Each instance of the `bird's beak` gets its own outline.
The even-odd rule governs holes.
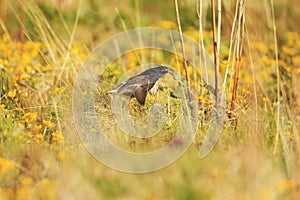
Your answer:
[[[171,74],[176,74],[175,70],[171,69],[173,68],[169,68],[168,67],[167,72]]]

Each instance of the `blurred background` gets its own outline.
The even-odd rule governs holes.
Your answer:
[[[54,32],[59,32],[62,38],[68,38],[70,33],[67,32],[73,28],[78,10],[80,11],[76,31],[75,40],[93,44],[103,40],[117,32],[138,27],[157,26],[164,26],[176,29],[176,21],[173,1],[129,0],[120,1],[116,0],[104,1],[106,0],[88,0],[84,1],[74,0],[34,0],[35,4],[43,13]],[[24,27],[33,38],[36,28],[24,10],[29,8],[24,8],[25,1],[1,0],[1,14],[2,26],[0,30],[3,34],[3,25],[5,25],[10,34],[16,39],[20,39],[21,27],[24,23]],[[268,31],[272,30],[272,19],[270,14],[268,1],[262,1],[248,0],[246,9],[247,19],[247,27],[251,33],[249,36],[263,38],[266,34],[263,30]],[[298,11],[298,7],[297,0],[293,0],[285,1],[281,0],[279,1],[274,1],[275,15],[278,32],[279,36],[283,36],[289,31],[299,32],[299,23],[300,15]],[[195,29],[199,27],[197,12],[196,1],[190,0],[183,0],[178,2],[183,31],[191,27]],[[229,36],[230,34],[235,8],[235,0],[222,1],[222,35]],[[210,1],[203,1],[203,26],[204,30],[211,30],[211,22]]]

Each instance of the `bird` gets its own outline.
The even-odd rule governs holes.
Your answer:
[[[114,88],[106,93],[111,94],[120,94],[126,96],[130,98],[129,105],[130,107],[130,102],[132,98],[136,98],[136,99],[140,105],[144,105],[145,103],[146,97],[148,92],[156,93],[157,92],[157,82],[161,77],[168,73],[173,74],[176,72],[172,69],[168,67],[161,65],[156,67],[150,68],[137,75],[132,77],[118,85]],[[150,91],[153,87],[156,91]]]

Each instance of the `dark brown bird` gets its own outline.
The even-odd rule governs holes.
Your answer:
[[[159,67],[150,68],[139,74],[128,79],[127,81],[123,82],[117,86],[113,89],[107,92],[109,94],[119,94],[130,97],[130,99],[134,97],[142,105],[144,105],[147,94],[149,90],[151,90],[158,80],[160,78],[167,73],[170,73],[175,74],[174,70],[171,69],[165,66],[157,66]]]

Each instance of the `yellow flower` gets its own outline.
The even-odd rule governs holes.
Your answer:
[[[212,105],[212,101],[208,99],[204,99],[204,103],[208,105]]]
[[[63,160],[65,157],[65,153],[63,152],[59,152],[57,155],[57,159],[59,160]]]
[[[184,34],[197,41],[199,40],[199,35],[200,35],[198,31],[198,29],[197,31],[194,27],[190,26],[189,26],[185,32],[184,33]]]
[[[35,137],[39,139],[43,139],[44,135],[43,137],[43,134],[39,134],[35,136]]]
[[[296,56],[295,55],[292,59],[293,63],[296,65],[300,66],[300,55]]]
[[[21,95],[22,98],[27,98],[28,97],[28,93],[26,92],[22,92]]]
[[[294,32],[289,32],[287,36],[287,45],[290,46],[294,46],[295,43],[298,39],[299,41],[298,33]]]
[[[54,95],[58,95],[64,92],[66,89],[65,87],[61,87],[61,88],[56,87],[52,93]]]
[[[40,131],[42,127],[42,125],[37,125],[33,127],[32,130],[32,131],[36,132],[40,132]]]
[[[39,142],[43,140],[44,137],[43,134],[38,134],[34,136],[34,140],[35,142]]]
[[[48,64],[42,67],[44,68],[41,70],[45,71],[49,71],[53,70],[54,66],[53,68],[53,65]]]
[[[6,33],[2,35],[2,39],[3,43],[6,43],[11,41],[9,34],[6,34]]]
[[[294,134],[292,132],[288,131],[284,133],[286,134],[284,135],[292,137]]]
[[[290,179],[283,181],[278,183],[276,186],[276,188],[279,192],[291,190],[294,186],[294,180]]]
[[[160,21],[157,25],[158,27],[172,29],[176,28],[176,27],[175,23],[171,21],[163,20],[164,21]]]
[[[30,79],[30,75],[26,74],[21,74],[20,79],[21,80],[29,81],[28,80]]]
[[[5,109],[5,104],[0,104],[0,108],[1,110]]]
[[[253,45],[253,47],[261,52],[266,53],[268,52],[268,50],[267,46],[263,43],[259,42],[255,42]]]
[[[13,99],[14,97],[15,99],[16,94],[16,90],[12,90],[14,91],[9,91],[7,94],[8,97]]]
[[[212,40],[213,36],[213,35],[212,31],[203,31],[203,38],[206,40]],[[209,46],[211,46],[210,44]]]
[[[193,67],[192,66],[188,66],[187,71],[188,69],[188,73],[190,77],[192,76],[194,71],[193,72]]]
[[[13,189],[9,188],[7,189],[6,189],[5,193],[9,200],[10,199],[15,199],[15,193]],[[1,190],[0,192],[1,194]]]
[[[24,114],[23,118],[26,123],[30,123],[36,121],[37,117],[37,113],[35,112],[29,112]]]
[[[27,132],[25,134],[26,137],[30,138],[34,137],[33,136],[31,133]]]
[[[15,166],[14,163],[7,160],[1,157],[0,158],[0,175],[3,175],[8,171],[12,169],[14,169]]]
[[[50,121],[46,120],[43,120],[43,124],[48,128],[54,128],[56,125]]]
[[[22,185],[27,186],[29,186],[33,184],[33,180],[31,178],[27,177],[22,177],[20,178]]]
[[[283,46],[282,49],[283,53],[287,55],[293,55],[294,53],[294,49],[292,48]]]
[[[52,140],[55,141],[62,142],[63,144],[64,140],[64,137],[62,133],[57,131],[53,133],[52,134]]]
[[[9,65],[8,60],[4,60],[0,58],[0,65],[1,67],[5,66],[3,67],[7,67]],[[1,65],[2,65],[2,66],[1,66]]]
[[[45,178],[42,179],[42,180],[37,183],[34,187],[35,187],[35,191],[34,195],[36,198],[37,199],[57,199],[57,197],[56,190],[57,186],[55,182],[49,179]]]
[[[203,100],[203,96],[199,96],[197,97],[198,101],[202,101]]]

